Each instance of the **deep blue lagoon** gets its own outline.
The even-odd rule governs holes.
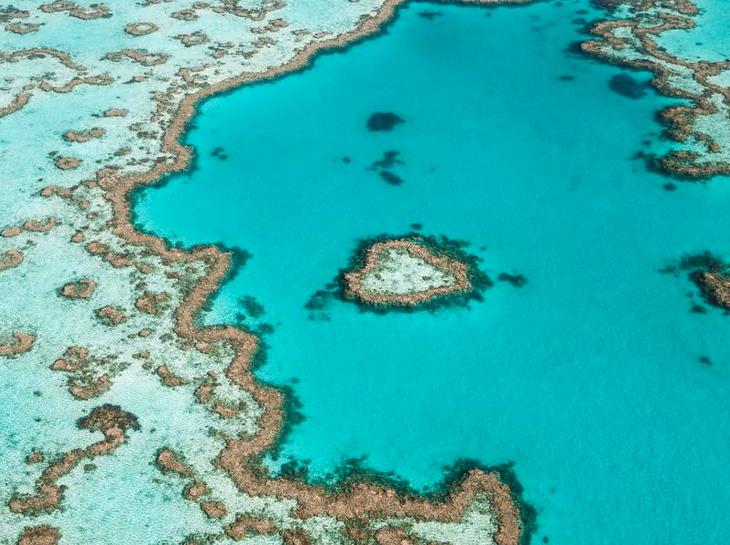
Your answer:
[[[253,256],[217,296],[205,322],[241,322],[251,328],[270,323],[268,362],[257,373],[264,380],[293,387],[306,420],[293,427],[280,458],[308,462],[313,477],[330,473],[349,457],[366,456],[369,468],[396,473],[417,488],[427,488],[440,480],[444,466],[466,457],[491,465],[513,461],[527,500],[537,508],[539,528],[532,541],[560,544],[725,544],[730,530],[724,507],[730,503],[730,318],[704,304],[684,273],[660,273],[686,255],[708,250],[721,256],[728,246],[730,182],[720,179],[708,184],[677,183],[649,171],[637,153],[664,150],[654,113],[671,102],[648,90],[635,100],[617,92],[608,83],[623,71],[571,52],[585,22],[604,16],[582,1],[486,9],[411,2],[381,36],[317,59],[312,69],[206,101],[185,140],[198,151],[194,168],[138,195],[135,220],[144,229],[184,245],[218,242],[245,249]],[[424,233],[465,240],[493,280],[502,272],[523,274],[529,281],[521,288],[500,281],[472,305],[430,312],[375,314],[328,296],[325,307],[314,311],[305,307],[317,290],[326,290],[362,238],[410,232],[419,223]],[[367,120],[376,112],[392,112],[405,121],[388,131],[368,131]],[[389,152],[395,163],[386,169],[403,182],[390,184],[373,165]],[[265,314],[255,318],[240,300],[248,295],[264,306]],[[647,74],[631,73],[639,88],[649,79]]]

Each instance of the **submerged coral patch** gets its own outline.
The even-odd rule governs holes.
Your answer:
[[[81,159],[73,157],[61,156],[56,156],[54,162],[57,168],[61,170],[72,170],[77,168],[81,165],[82,161]]]
[[[384,152],[382,158],[375,161],[371,164],[369,168],[370,170],[385,169],[389,169],[397,165],[402,165],[405,163],[399,158],[400,152],[396,150],[389,150]]]
[[[367,122],[367,130],[374,132],[387,132],[393,130],[398,125],[405,122],[401,117],[391,112],[379,112],[371,114]]]
[[[90,141],[91,139],[103,137],[106,131],[102,128],[98,127],[93,127],[93,128],[81,131],[70,130],[65,132],[63,136],[63,139],[68,142],[82,143]]]
[[[515,287],[522,287],[527,284],[527,279],[524,275],[517,273],[500,273],[497,279],[499,281],[508,283]]]
[[[12,357],[22,354],[31,350],[36,340],[35,335],[25,332],[13,332],[10,336],[11,340],[4,341],[2,336],[0,336],[0,357]]]
[[[89,414],[77,420],[77,428],[91,432],[101,432],[104,438],[84,448],[76,448],[63,453],[45,468],[35,483],[35,491],[31,494],[14,494],[8,502],[8,506],[13,513],[33,516],[54,511],[60,508],[63,499],[65,487],[57,484],[58,479],[68,474],[83,460],[111,454],[127,440],[127,431],[140,429],[136,416],[123,410],[117,405],[106,404],[95,407]]]
[[[403,184],[403,179],[391,170],[394,167],[405,163],[399,158],[400,152],[395,150],[389,150],[383,153],[383,157],[375,161],[368,167],[368,170],[377,171],[381,179],[387,183],[387,184],[396,186]]]
[[[623,73],[614,76],[610,79],[608,84],[610,89],[619,94],[628,98],[638,99],[646,95],[647,90],[647,86],[630,75]]]
[[[126,33],[136,37],[147,35],[158,30],[160,28],[155,23],[149,22],[136,22],[125,25],[124,29]]]
[[[121,308],[109,305],[100,308],[95,311],[95,314],[100,321],[106,325],[111,326],[116,326],[125,321],[126,317],[122,309]]]
[[[690,275],[692,279],[699,288],[704,297],[712,304],[721,308],[730,309],[730,274],[721,272],[711,271],[698,271]]]
[[[681,273],[686,273],[691,281],[696,285],[706,302],[713,306],[723,308],[730,311],[730,263],[726,262],[720,257],[708,251],[695,254],[688,254],[684,256],[676,263],[663,268],[659,272],[677,276]],[[703,307],[694,303],[690,311],[699,314],[703,314],[707,311]]]
[[[10,249],[0,254],[0,271],[1,271],[19,266],[22,262],[24,258],[24,254],[20,250],[14,249]]]
[[[28,527],[24,529],[18,539],[17,544],[20,545],[56,545],[61,537],[60,532],[57,528],[47,525],[40,525],[42,526]]]
[[[400,185],[403,183],[403,179],[397,175],[390,171],[386,170],[382,170],[379,174],[382,179],[389,185]]]
[[[419,13],[419,17],[421,17],[428,20],[432,20],[443,15],[442,13],[436,11],[424,10]]]
[[[96,282],[92,279],[81,279],[75,281],[69,282],[63,285],[59,290],[59,295],[71,299],[89,299],[93,294],[96,289]]]

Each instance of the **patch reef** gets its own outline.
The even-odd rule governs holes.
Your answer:
[[[363,303],[382,306],[394,305],[399,306],[416,306],[451,294],[467,292],[472,289],[467,265],[455,259],[433,253],[430,249],[409,239],[405,238],[373,243],[366,249],[362,268],[345,273],[344,278],[346,296],[359,299]]]

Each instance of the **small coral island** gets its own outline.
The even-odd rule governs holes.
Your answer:
[[[412,309],[418,307],[432,307],[450,303],[465,303],[472,299],[481,299],[481,292],[493,283],[477,266],[480,259],[463,251],[466,243],[441,237],[428,237],[417,234],[409,234],[401,237],[381,237],[364,241],[360,245],[351,265],[342,275],[341,280],[345,299],[354,299],[362,304],[383,309],[388,308]]]

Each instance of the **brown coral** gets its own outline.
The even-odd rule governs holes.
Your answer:
[[[209,519],[217,519],[225,517],[227,513],[227,509],[223,503],[219,501],[205,501],[200,503],[200,507]]]
[[[138,37],[150,34],[158,30],[159,28],[155,23],[147,22],[136,22],[127,24],[124,28],[125,32],[133,36]]]
[[[55,481],[67,474],[79,464],[82,460],[110,454],[127,440],[127,431],[132,430],[138,430],[139,426],[135,415],[122,410],[119,406],[106,404],[94,408],[88,415],[80,419],[77,424],[79,428],[94,432],[101,432],[104,436],[102,440],[93,443],[87,447],[73,449],[63,454],[53,462],[42,472],[35,485],[35,493],[28,495],[14,494],[8,503],[10,510],[14,513],[33,515],[51,512],[59,508],[63,497],[63,490]]]
[[[5,357],[13,357],[27,352],[31,350],[35,342],[36,338],[34,334],[23,332],[12,332],[13,341],[4,343],[0,341],[0,356]]]
[[[175,387],[180,386],[186,384],[185,380],[174,373],[165,365],[161,365],[157,367],[156,372],[162,381],[165,386],[171,387]]]
[[[699,271],[691,275],[692,280],[696,283],[708,301],[714,305],[724,308],[730,309],[730,276],[718,272],[710,271]]]
[[[163,448],[158,451],[156,463],[163,473],[174,473],[184,477],[192,477],[194,473],[193,469],[175,453],[171,449]]]
[[[119,108],[110,108],[106,110],[101,114],[105,117],[124,117],[128,114],[128,110]]]
[[[236,541],[240,541],[250,534],[273,534],[277,532],[277,526],[270,520],[237,514],[234,521],[224,527],[224,531],[227,536]]]
[[[24,254],[20,251],[16,249],[10,249],[1,254],[0,255],[0,271],[2,271],[19,266],[23,262]]]
[[[63,138],[66,142],[83,143],[87,142],[90,140],[102,137],[105,133],[105,129],[98,127],[94,127],[90,129],[81,131],[69,130],[64,133]]]
[[[62,170],[70,170],[78,168],[81,164],[82,160],[78,158],[66,156],[58,156],[54,159],[54,163],[56,167]]]
[[[60,533],[58,529],[47,525],[41,525],[43,526],[27,527],[21,532],[16,545],[56,545],[60,538]]]
[[[105,306],[96,310],[95,314],[102,323],[109,326],[116,326],[122,323],[127,319],[121,308],[114,306]]]
[[[156,316],[161,316],[165,309],[170,298],[168,293],[162,292],[157,293],[149,291],[145,291],[142,296],[137,299],[135,303],[136,308],[142,312]]]
[[[59,294],[64,297],[71,299],[89,299],[95,291],[97,283],[91,279],[81,279],[67,283],[59,289]]]

